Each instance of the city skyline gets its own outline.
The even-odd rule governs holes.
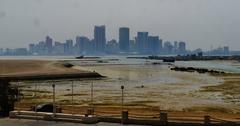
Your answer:
[[[240,41],[239,30],[240,17],[238,15],[240,1],[234,0],[225,1],[227,0],[194,0],[196,1],[188,0],[130,0],[100,0],[67,0],[53,0],[49,1],[43,0],[25,0],[21,1],[7,0],[2,0],[0,3],[0,46],[4,48],[8,47],[11,48],[21,47],[32,41],[37,41],[48,35],[52,37],[57,41],[63,42],[67,38],[73,38],[78,35],[90,36],[88,37],[92,39],[93,25],[106,24],[107,28],[106,37],[110,40],[118,37],[118,27],[125,26],[131,28],[130,35],[130,39],[133,39],[133,35],[137,35],[137,31],[149,31],[149,34],[156,36],[160,36],[162,39],[170,41],[180,40],[188,42],[189,49],[201,48],[208,51],[211,47],[211,45],[215,47],[228,45],[232,50],[240,50],[239,39]]]
[[[128,54],[150,54],[154,55],[163,54],[187,54],[186,43],[181,41],[180,40],[179,45],[177,41],[174,42],[174,46],[167,40],[164,44],[162,39],[158,36],[152,36],[146,32],[138,32],[133,40],[130,39],[130,28],[126,27],[120,27],[119,32],[118,41],[116,37],[116,39],[108,40],[106,37],[106,25],[101,25],[99,26],[94,26],[94,38],[89,38],[86,36],[76,36],[75,40],[73,39],[68,39],[64,42],[55,41],[50,37],[46,35],[45,41],[40,41],[37,43],[33,43],[29,44],[28,49],[24,52],[29,52],[30,55],[64,55],[95,54],[123,54],[121,53]],[[166,46],[165,43],[169,43]],[[11,50],[10,53],[11,55]]]
[[[144,55],[189,55],[201,53],[205,55],[226,55],[239,54],[239,52],[231,52],[228,46],[221,47],[207,51],[203,51],[200,47],[194,50],[187,49],[187,43],[183,41],[176,41],[172,42],[164,40],[158,36],[153,36],[146,31],[142,32],[142,31],[137,32],[134,40],[129,38],[131,29],[127,27],[119,27],[119,33],[118,40],[116,39],[108,40],[106,37],[106,26],[104,25],[94,26],[93,40],[85,36],[76,36],[75,39],[66,39],[63,43],[55,40],[49,36],[46,36],[45,39],[38,42],[28,44],[28,48],[13,48],[15,49],[8,48],[4,49],[0,47],[0,55],[113,55],[111,54],[120,55],[125,54]]]

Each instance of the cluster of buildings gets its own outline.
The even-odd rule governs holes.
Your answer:
[[[103,55],[112,54],[116,55],[119,54],[123,54],[158,55],[185,55],[191,52],[186,50],[186,43],[181,41],[179,42],[175,41],[175,42],[164,41],[158,36],[153,36],[146,32],[137,32],[135,39],[130,39],[130,29],[127,27],[123,27],[119,28],[119,37],[118,41],[114,39],[107,41],[106,36],[106,26],[95,26],[94,31],[94,38],[90,39],[85,36],[76,36],[75,40],[71,39],[66,40],[65,42],[61,42],[55,41],[49,36],[46,37],[44,41],[41,41],[36,44],[29,44],[29,48],[6,49],[0,49],[0,55]],[[218,50],[216,52],[223,51],[225,55],[229,51],[228,47],[225,47]]]
[[[6,48],[7,49],[0,48],[0,56],[12,56],[15,55],[13,56],[17,55],[15,56],[20,55],[22,56],[23,55],[29,55],[28,49],[26,48],[18,48],[14,49]]]
[[[219,47],[215,49],[211,49],[210,51],[206,52],[208,56],[209,55],[229,55],[230,53],[229,47],[227,46],[223,46],[225,47]]]
[[[126,27],[119,28],[119,37],[118,41],[114,39],[107,41],[106,36],[106,30],[105,26],[95,26],[94,31],[94,38],[90,39],[85,36],[77,36],[75,40],[70,39],[63,43],[54,41],[48,35],[45,40],[46,41],[42,41],[37,44],[29,44],[29,54],[36,55],[80,55],[97,54],[95,55],[102,54],[147,54],[151,55],[166,54],[186,54],[186,42],[174,42],[174,44],[167,42],[163,43],[159,36],[152,36],[147,33],[149,32],[138,32],[136,37],[132,41],[130,38],[130,29]]]

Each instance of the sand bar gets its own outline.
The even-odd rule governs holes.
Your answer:
[[[101,75],[95,72],[92,72],[83,70],[79,70],[71,68],[66,67],[62,64],[66,63],[63,61],[56,61],[36,60],[0,60],[0,77],[1,79],[18,80],[23,80],[42,79],[52,79],[71,78],[86,78],[101,77]]]

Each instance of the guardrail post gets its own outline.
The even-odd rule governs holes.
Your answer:
[[[167,126],[168,122],[168,114],[165,112],[160,112],[160,124],[163,126]]]
[[[87,111],[87,115],[94,115],[94,108],[88,108]]]
[[[122,111],[122,124],[127,124],[128,122],[128,111]]]
[[[56,115],[52,114],[48,113],[49,114],[44,114],[43,117],[44,120],[49,121],[53,121],[54,120],[54,116]]]
[[[210,118],[211,117],[207,115],[205,116],[204,117],[204,124],[205,126],[209,126],[211,122]]]
[[[9,116],[9,118],[15,118],[20,117],[17,115],[19,115],[19,111],[10,111]],[[19,119],[20,119],[21,118],[19,118]]]

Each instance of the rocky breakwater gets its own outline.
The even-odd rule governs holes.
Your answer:
[[[201,68],[188,67],[184,67],[174,66],[175,67],[171,67],[170,69],[175,71],[190,72],[206,73],[215,74],[224,74],[225,72],[224,71],[220,71],[211,69]]]

